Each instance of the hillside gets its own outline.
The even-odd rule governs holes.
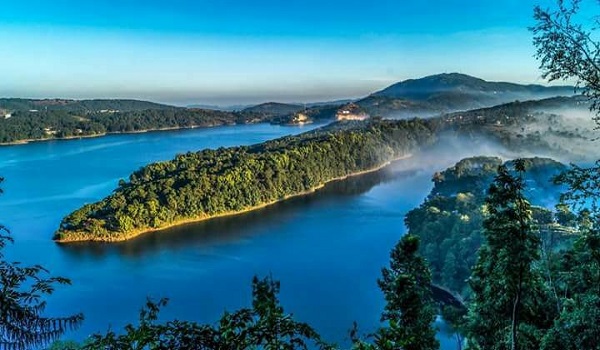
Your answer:
[[[106,111],[82,113],[62,110],[14,111],[9,118],[0,118],[0,144],[11,144],[22,143],[35,140],[46,140],[82,137],[100,136],[109,133],[124,133],[157,130],[215,126],[254,123],[269,121],[267,117],[253,113],[243,113],[198,109],[176,108],[168,108],[166,109],[151,109],[135,111]]]
[[[32,99],[10,98],[0,98],[0,109],[4,109],[10,111],[58,111],[77,112],[84,113],[106,111],[119,111],[123,112],[153,109],[174,109],[177,107],[151,102],[138,100],[124,99],[98,99],[84,100],[62,99]]]
[[[312,122],[334,121],[340,109],[339,101],[315,104],[310,107],[302,105],[271,102],[232,112],[208,109],[182,108],[136,100],[83,100],[49,99],[42,100],[7,98],[0,100],[0,144],[11,144],[37,140],[44,140],[103,135],[107,133],[128,132],[266,122],[278,124],[304,124]],[[491,82],[461,74],[443,74],[400,82],[360,100],[356,103],[367,115],[402,119],[408,117],[437,115],[476,108],[473,112],[493,115],[505,113],[534,114],[546,113],[551,119],[550,114],[559,114],[566,109],[585,110],[589,105],[583,98],[553,98],[542,101],[528,101],[515,105],[501,105],[492,110],[480,112],[481,107],[486,108],[502,103],[563,94],[567,95],[572,91],[572,87],[549,87]],[[560,120],[562,129],[572,129],[565,120]]]
[[[564,86],[547,87],[539,85],[525,85],[503,82],[491,82],[463,74],[451,73],[428,76],[418,79],[411,79],[396,83],[380,91],[376,92],[357,102],[372,115],[396,118],[419,116],[429,116],[442,113],[488,107],[517,100],[525,100],[540,99],[558,96],[569,96],[574,94],[574,87]]]
[[[304,106],[295,104],[290,104],[273,102],[269,102],[254,106],[243,109],[242,112],[257,113],[269,116],[274,117],[289,115],[304,109]]]
[[[471,136],[477,135],[481,139],[493,139],[512,150],[518,150],[532,154],[548,155],[563,160],[588,162],[597,160],[599,154],[597,142],[592,141],[597,138],[597,133],[589,111],[590,101],[583,97],[557,97],[541,100],[509,103],[491,107],[447,114],[441,117],[444,124],[451,125],[456,134]]]

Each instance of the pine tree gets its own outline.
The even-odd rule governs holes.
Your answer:
[[[515,161],[515,169],[519,174],[514,177],[506,166],[499,166],[497,175],[489,189],[485,204],[489,213],[483,224],[485,241],[478,252],[478,259],[469,282],[473,292],[473,298],[470,309],[467,329],[470,345],[477,349],[507,349],[518,350],[530,348],[527,344],[535,341],[535,322],[529,323],[530,319],[541,316],[535,315],[538,305],[535,299],[540,287],[540,279],[533,267],[535,261],[539,259],[540,238],[533,226],[531,205],[523,195],[524,188],[523,173],[525,169],[522,161]]]
[[[419,244],[419,239],[416,235],[406,234],[391,252],[390,266],[382,271],[383,277],[378,281],[387,302],[381,321],[387,321],[389,326],[381,328],[376,336],[375,342],[377,349],[386,350],[398,349],[409,350],[430,350],[439,349],[439,343],[435,337],[436,331],[432,325],[436,317],[436,311],[431,292],[431,274],[425,259],[418,254]]]

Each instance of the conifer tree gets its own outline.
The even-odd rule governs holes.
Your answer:
[[[392,251],[390,259],[390,267],[382,270],[382,277],[378,282],[387,302],[381,319],[389,324],[382,328],[377,332],[375,344],[377,349],[386,350],[398,349],[409,350],[430,350],[439,349],[439,343],[435,337],[436,331],[433,326],[436,316],[436,311],[431,292],[431,274],[425,259],[420,256],[418,252],[420,240],[417,236],[408,234],[403,237]]]
[[[505,165],[498,167],[498,174],[489,189],[486,204],[488,215],[483,224],[485,242],[480,248],[477,262],[473,269],[470,284],[473,291],[473,299],[470,306],[468,330],[469,343],[474,349],[499,350],[503,349],[519,350],[529,348],[528,344],[535,341],[535,322],[529,323],[531,319],[537,317],[535,296],[539,291],[539,277],[533,268],[534,262],[539,259],[540,238],[533,226],[531,205],[524,195],[524,183],[522,174],[525,170],[523,162],[518,160],[514,163],[518,176],[513,176]]]

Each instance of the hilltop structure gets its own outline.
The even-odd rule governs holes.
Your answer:
[[[340,121],[341,120],[367,120],[370,116],[361,107],[354,103],[350,103],[342,107],[337,111],[336,116],[336,120]]]

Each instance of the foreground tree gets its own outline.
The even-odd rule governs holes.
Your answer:
[[[470,283],[473,293],[469,314],[468,335],[470,345],[476,349],[538,349],[535,339],[540,337],[537,332],[535,319],[540,316],[536,296],[540,291],[541,279],[533,268],[533,264],[539,259],[540,238],[533,226],[531,205],[523,195],[524,185],[522,174],[525,171],[523,161],[515,161],[515,170],[520,174],[514,177],[504,165],[498,167],[498,174],[489,189],[486,204],[488,214],[483,224],[484,243],[479,250],[477,262],[473,269]]]
[[[580,236],[571,249],[564,254],[561,261],[561,294],[564,295],[562,303],[564,305],[559,316],[555,321],[552,327],[544,337],[541,348],[543,350],[570,350],[583,349],[596,350],[600,349],[600,324],[596,321],[600,319],[600,234],[597,224],[590,228],[583,228]]]
[[[581,89],[583,94],[589,97],[592,103],[592,110],[598,111],[600,107],[600,43],[593,39],[598,37],[596,31],[600,24],[600,17],[588,13],[584,16],[580,16],[581,0],[558,0],[556,9],[544,9],[538,6],[534,10],[535,26],[531,28],[534,35],[534,44],[537,48],[536,57],[540,62],[543,77],[551,81],[560,80],[575,80],[577,87]],[[596,114],[595,120],[600,125],[599,115]]]
[[[597,321],[600,317],[600,206],[598,202],[600,195],[600,160],[593,166],[588,168],[576,166],[558,178],[558,182],[567,185],[569,190],[561,199],[566,203],[580,212],[579,225],[581,236],[562,259],[564,306],[559,317],[544,338],[542,348],[548,350],[600,349],[600,328]],[[581,0],[564,1],[558,0],[556,9],[535,8],[536,25],[532,28],[537,54],[544,77],[550,80],[562,80],[573,79],[592,103],[591,110],[595,112],[594,120],[600,129],[600,43],[597,38],[600,27],[600,17],[588,12],[582,17]],[[589,1],[590,5],[594,2],[597,7],[600,2]]]
[[[369,344],[355,339],[355,349],[401,350],[430,350],[439,349],[439,343],[435,337],[436,331],[433,325],[437,314],[431,291],[431,274],[426,260],[418,254],[419,244],[418,236],[406,234],[391,252],[390,267],[382,270],[382,277],[378,282],[385,296],[386,304],[382,317],[382,322],[387,322],[386,326],[380,328],[374,336],[374,344]]]
[[[0,350],[23,350],[47,346],[62,335],[69,329],[76,327],[82,322],[83,318],[81,314],[65,317],[44,317],[45,304],[44,297],[53,293],[55,286],[60,285],[70,284],[69,280],[59,277],[44,277],[49,272],[40,265],[30,266],[25,266],[18,262],[10,262],[6,260],[4,250],[13,240],[8,230],[0,225]],[[0,183],[4,179],[0,178]]]
[[[270,278],[260,279],[255,277],[252,284],[253,303],[251,309],[242,309],[232,313],[225,313],[215,326],[183,321],[172,321],[162,324],[156,322],[160,308],[168,302],[164,299],[156,303],[149,301],[141,311],[139,325],[127,325],[123,334],[117,335],[113,330],[105,334],[94,335],[82,349],[89,350],[99,350],[144,349],[161,350],[182,349],[215,350],[229,349],[233,350],[252,349],[279,350],[306,349],[310,348],[331,349],[308,324],[295,321],[290,314],[285,313],[278,300],[279,284]],[[71,345],[62,349],[77,349]]]

